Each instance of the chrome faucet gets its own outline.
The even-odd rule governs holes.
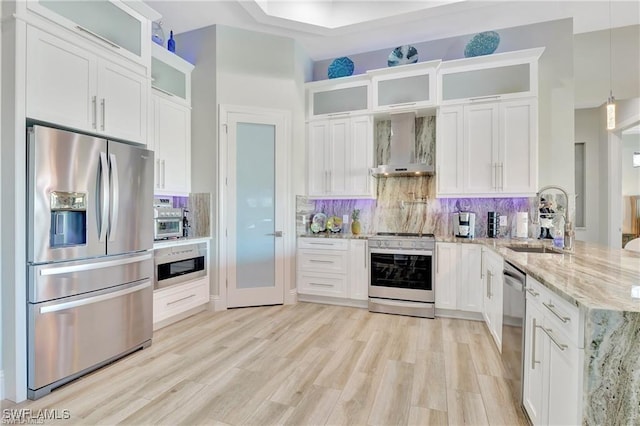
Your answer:
[[[567,250],[572,250],[575,234],[573,228],[572,222],[570,221],[569,206],[570,201],[569,199],[568,192],[563,188],[558,186],[552,185],[548,185],[550,186],[545,186],[539,189],[536,198],[538,206],[536,209],[537,214],[536,215],[537,219],[535,223],[538,224],[540,219],[540,211],[539,207],[541,200],[542,195],[546,190],[554,189],[562,192],[565,197],[567,204],[563,215],[564,219],[564,248]]]

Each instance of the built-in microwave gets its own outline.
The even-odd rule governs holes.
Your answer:
[[[155,250],[154,260],[155,266],[155,289],[165,288],[174,285],[193,280],[207,275],[207,248],[206,243],[197,243],[164,248]]]

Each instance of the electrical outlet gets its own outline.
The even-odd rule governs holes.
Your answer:
[[[499,216],[499,225],[502,226],[507,226],[507,216],[501,215],[503,216]]]

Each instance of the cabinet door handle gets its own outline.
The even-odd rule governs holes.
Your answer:
[[[555,306],[551,303],[548,304],[543,302],[543,305],[549,310],[558,318],[564,323],[566,323],[570,321],[570,317],[562,316],[556,309],[555,311]]]
[[[169,306],[173,304],[178,303],[185,300],[189,299],[196,296],[195,294],[191,294],[191,295],[175,300],[167,303],[166,306]]]
[[[101,125],[101,130],[105,131],[105,116],[106,116],[105,112],[106,106],[106,102],[105,98],[102,98],[101,101],[102,120]]]
[[[160,166],[161,161],[160,159],[156,159],[156,185],[159,189],[161,187],[160,176]]]
[[[367,266],[367,262],[368,252],[366,243],[365,241],[364,254],[364,267],[366,271]]]
[[[169,96],[174,97],[175,95],[169,92],[158,87],[152,85],[152,89],[156,90]]]
[[[121,47],[120,46],[101,36],[77,24],[76,28],[80,31],[90,35],[99,40],[116,49],[120,49]]]
[[[531,288],[526,288],[526,291],[534,297],[538,297],[539,296],[539,292],[537,292]]]
[[[333,285],[323,283],[319,283],[311,282],[309,284],[313,286],[328,287],[333,287]]]
[[[472,98],[468,99],[472,102],[476,101],[480,101],[494,99],[499,99],[502,97],[499,95],[494,95],[492,96],[487,96]]]
[[[439,272],[439,254],[440,246],[436,246],[436,257],[435,261],[436,265],[436,274],[440,273]]]
[[[492,163],[492,187],[495,191],[497,185],[496,184],[496,170],[497,168],[496,163]]]
[[[492,285],[492,275],[493,275],[491,271],[487,271],[487,298],[491,299],[492,297],[492,293],[491,289]]]
[[[537,325],[537,321],[535,317],[532,320],[532,335],[531,356],[531,369],[534,370],[536,364],[540,363],[540,361],[536,361],[535,359],[536,353],[536,329],[538,328],[542,328],[542,326]]]
[[[97,128],[97,96],[93,96],[92,99],[92,128],[95,129]]]
[[[568,348],[568,345],[559,342],[553,333],[553,329],[541,327],[556,346],[562,351],[563,351]]]
[[[484,279],[484,255],[483,251],[484,251],[481,247],[481,279]]]
[[[504,191],[504,170],[503,163],[499,163],[500,171],[500,176],[499,174],[500,180],[500,191]]]

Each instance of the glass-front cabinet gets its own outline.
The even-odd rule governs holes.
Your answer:
[[[371,77],[372,87],[372,107],[374,111],[387,111],[407,109],[415,109],[423,107],[431,107],[436,105],[436,72],[441,60],[436,60],[422,63],[375,70],[366,73]]]
[[[545,48],[535,48],[523,50],[443,62],[438,70],[438,104],[443,105],[476,102],[514,98],[537,96],[538,90],[538,60]]]
[[[369,108],[369,99],[370,83],[367,75],[356,76],[340,78],[339,81],[329,80],[320,81],[307,84],[307,115],[309,119],[325,117],[346,116],[359,112],[367,112]]]
[[[146,6],[141,6],[143,10],[151,15],[145,16],[136,10],[135,2],[126,3],[116,0],[74,1],[51,0],[32,0],[26,2],[28,9],[47,19],[65,27],[73,32],[102,46],[108,50],[144,65],[148,63],[150,43],[151,20],[161,17],[156,12]]]
[[[152,45],[152,61],[151,65],[152,71],[152,88],[175,101],[182,103],[186,105],[191,105],[191,73],[194,68],[193,65],[171,52],[154,43]]]

